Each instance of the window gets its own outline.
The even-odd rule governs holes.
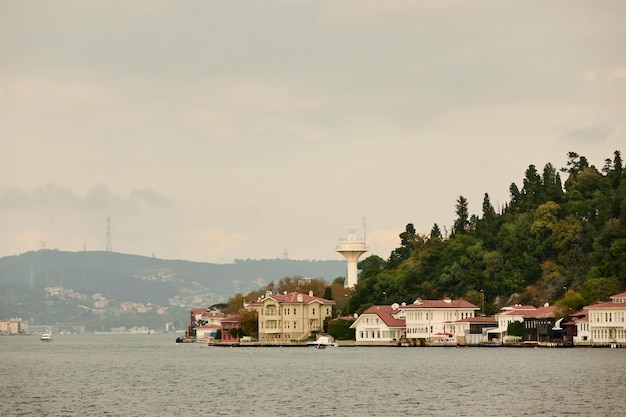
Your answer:
[[[312,308],[312,315],[315,315],[315,308]]]

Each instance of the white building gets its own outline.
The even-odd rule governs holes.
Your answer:
[[[590,339],[590,344],[598,346],[626,346],[626,292],[610,296],[611,301],[599,303],[587,306],[583,309],[587,311]]]
[[[472,317],[479,308],[473,304],[463,300],[453,300],[446,298],[442,300],[424,300],[418,299],[413,304],[400,306],[400,309],[406,313],[406,337],[409,339],[422,339],[428,341],[435,341],[440,339],[444,336],[457,339],[464,336],[463,329],[459,326],[454,326],[446,328],[446,323]],[[446,333],[447,329],[455,331]]]
[[[376,305],[369,308],[357,318],[357,320],[349,327],[355,329],[356,345],[392,345],[399,344],[405,333],[405,314],[398,304],[394,304],[390,306],[382,305]]]

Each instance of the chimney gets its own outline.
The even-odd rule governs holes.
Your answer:
[[[297,296],[297,302],[302,302],[303,300],[302,294],[300,293],[298,293]]]
[[[313,297],[313,292],[311,289],[309,292],[309,296],[312,297]]]

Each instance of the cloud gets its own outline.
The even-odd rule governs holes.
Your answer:
[[[84,196],[77,196],[74,191],[67,187],[60,186],[56,184],[48,184],[44,186],[28,189],[13,187],[0,190],[0,210],[13,210],[36,209],[59,208],[80,210],[85,209],[93,210],[124,209],[128,211],[137,211],[140,206],[154,208],[168,208],[173,206],[172,200],[162,196],[152,189],[136,190],[131,192],[130,197],[123,197],[115,194],[106,186],[97,184],[88,189]]]
[[[235,253],[246,254],[246,248],[252,241],[251,236],[245,233],[229,233],[222,230],[211,228],[206,228],[202,230],[193,232],[188,235],[186,244],[180,253],[184,259],[210,259],[219,260],[222,262],[232,262],[233,258],[231,254]]]
[[[596,143],[605,142],[610,139],[612,134],[615,130],[613,126],[606,124],[598,124],[596,125],[591,125],[583,127],[571,129],[563,133],[562,137],[566,142],[579,143]]]
[[[611,73],[611,76],[614,78],[622,79],[626,79],[626,68],[621,68],[617,70],[616,70]]]
[[[146,189],[136,190],[131,193],[131,200],[141,205],[149,207],[158,209],[163,208],[171,208],[174,206],[174,202],[172,200],[161,195],[154,190],[150,188]]]

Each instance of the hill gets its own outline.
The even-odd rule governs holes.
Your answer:
[[[492,314],[503,306],[518,303],[536,305],[557,304],[559,314],[563,315],[626,290],[626,172],[619,151],[615,151],[613,159],[607,158],[600,170],[582,156],[570,151],[565,167],[558,170],[550,162],[540,171],[532,164],[526,170],[521,186],[512,183],[509,188],[511,200],[497,211],[491,203],[488,194],[484,194],[481,214],[469,214],[467,199],[460,195],[456,202],[456,218],[451,229],[434,224],[429,235],[419,235],[410,222],[400,236],[401,246],[393,250],[388,260],[372,256],[360,262],[360,279],[350,300],[351,309],[361,312],[370,305],[389,300],[393,302],[411,302],[416,299],[438,299],[445,296],[464,299],[484,307],[485,313]],[[561,182],[561,174],[567,179]]]
[[[271,260],[236,260],[231,264],[215,264],[176,260],[168,260],[110,252],[66,252],[54,250],[40,250],[0,259],[0,317],[23,317],[42,324],[69,322],[106,329],[108,324],[122,326],[156,324],[161,327],[164,322],[177,321],[184,326],[190,307],[202,307],[224,302],[237,292],[246,293],[256,290],[271,281],[290,276],[321,278],[329,282],[345,273],[345,261],[310,261],[275,259]]]

